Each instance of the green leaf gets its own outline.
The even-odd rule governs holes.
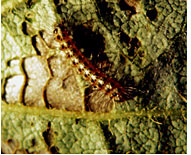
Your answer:
[[[9,153],[135,153],[187,153],[187,137],[186,122],[187,102],[185,98],[187,94],[186,61],[186,29],[187,25],[186,16],[186,0],[154,0],[150,1],[142,0],[135,1],[115,0],[110,1],[100,0],[79,0],[57,1],[46,0],[30,1],[9,1],[2,1],[1,26],[1,70],[2,92],[1,119],[2,153]],[[108,75],[120,82],[125,87],[130,85],[136,88],[133,92],[133,98],[121,103],[114,102],[103,90],[93,90],[89,82],[84,80],[77,70],[60,52],[54,39],[53,30],[61,23],[68,31],[77,47],[92,63]]]

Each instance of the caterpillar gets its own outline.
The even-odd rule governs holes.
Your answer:
[[[128,99],[132,98],[131,93],[134,88],[132,87],[125,88],[121,86],[121,84],[114,79],[103,73],[90,62],[78,49],[73,41],[71,35],[70,37],[66,29],[61,26],[57,26],[54,30],[53,32],[54,36],[54,40],[59,43],[59,49],[61,52],[61,54],[71,60],[72,65],[77,68],[78,72],[82,75],[85,80],[90,82],[93,88],[99,90],[103,89],[105,91],[106,95],[109,95],[114,101],[121,102]]]

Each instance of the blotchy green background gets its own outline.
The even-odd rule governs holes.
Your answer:
[[[187,153],[187,120],[186,116],[187,108],[186,94],[187,90],[186,63],[187,56],[186,49],[187,5],[186,0],[88,0],[46,0],[22,1],[2,0],[1,5],[1,89],[2,94],[1,115],[1,152],[6,153],[173,153]],[[54,48],[54,41],[50,39],[55,26],[62,22],[66,26],[78,48],[82,49],[87,57],[90,51],[89,58],[94,64],[99,63],[99,51],[106,56],[107,63],[112,65],[104,71],[109,75],[126,85],[130,80],[139,92],[132,99],[119,103],[111,103],[107,99],[103,99],[103,103],[98,103],[93,100],[90,106],[93,110],[88,110],[84,100],[87,95],[87,88],[91,87],[77,72],[74,68],[59,55],[59,51]],[[93,96],[99,96],[101,92],[94,92]],[[59,86],[64,81],[65,86]],[[63,79],[69,77],[67,81]]]

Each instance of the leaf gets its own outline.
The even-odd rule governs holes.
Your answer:
[[[2,92],[1,119],[2,153],[9,153],[187,153],[187,143],[186,116],[187,108],[186,97],[186,46],[186,28],[187,24],[186,17],[186,1],[182,0],[155,1],[115,0],[110,1],[78,0],[58,1],[45,0],[24,2],[2,1],[1,42],[2,49],[1,56],[1,69]],[[66,27],[75,44],[90,61],[108,75],[116,79],[125,87],[131,86],[135,88],[132,94],[135,98],[119,103],[113,102],[109,96],[105,94],[103,90],[97,91],[91,90],[90,84],[82,78],[68,60],[63,57],[61,52],[56,48],[57,44],[54,40],[53,31],[61,22]]]

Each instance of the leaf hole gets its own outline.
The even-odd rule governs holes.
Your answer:
[[[36,140],[33,138],[31,142],[33,148],[36,144]]]
[[[110,131],[109,126],[106,122],[104,122],[100,124],[101,127],[104,134],[104,136],[107,140],[107,141],[109,144],[109,149],[113,151],[111,152],[110,153],[112,154],[116,152],[116,147],[117,149],[116,143],[116,139],[113,135],[112,137],[112,132]]]
[[[77,119],[75,121],[77,125],[79,123],[80,119]]]
[[[8,139],[7,143],[10,145],[12,143],[13,143],[15,142],[11,139]]]
[[[57,8],[57,12],[58,14],[62,14],[62,9],[63,5],[58,5]]]
[[[128,53],[129,56],[135,56],[135,52],[140,46],[141,45],[139,40],[136,38],[134,38],[130,41],[131,47]]]
[[[57,137],[58,133],[56,130],[54,133]]]
[[[36,35],[32,37],[32,44],[37,54],[37,55],[41,55],[41,54],[38,48],[37,47],[37,43],[36,39],[37,35]]]
[[[83,51],[82,53],[86,58],[91,59],[91,63],[96,67],[97,67],[101,70],[105,68],[102,66],[109,66],[104,64],[111,64],[108,59],[107,55],[104,53],[105,45],[103,36],[100,34],[92,31],[91,28],[85,27],[80,25],[73,28],[74,29],[73,36],[74,39],[77,47],[79,49],[83,49],[84,53]],[[79,56],[80,58],[80,55]]]
[[[54,0],[54,4],[57,5],[58,5],[60,1],[58,0]]]
[[[157,17],[157,12],[156,8],[154,8],[150,10],[147,10],[146,14],[151,21],[154,21]]]
[[[51,145],[51,130],[50,132],[51,128],[50,130],[51,126],[51,122],[48,122],[48,129],[47,127],[46,131],[44,131],[42,135],[43,135],[45,142],[50,148]]]
[[[52,127],[51,126],[51,122],[48,122],[48,128]]]
[[[27,28],[27,23],[24,21],[22,24],[22,32],[26,35],[28,35]]]
[[[130,13],[129,15],[130,17],[135,14],[136,14],[136,7],[135,9],[136,6],[132,4],[131,4],[132,2],[131,3],[132,0],[131,1],[127,0],[120,0],[119,2],[119,6],[121,10],[128,11],[129,9]],[[130,3],[131,5],[130,7]]]
[[[112,11],[113,13],[113,8],[108,5],[109,3],[109,1],[102,0],[100,1],[96,1],[98,7],[97,7],[99,11],[99,16],[101,16],[100,19],[104,18],[103,19],[103,22],[105,22],[105,21],[111,24],[112,26],[113,24],[113,16]]]
[[[123,44],[123,42],[127,44],[128,46],[129,44],[131,39],[128,35],[123,32],[121,32],[120,35],[120,40]]]
[[[50,149],[51,153],[54,154],[58,154],[59,152],[59,151],[58,147],[54,146],[53,145]]]
[[[141,42],[135,37],[136,38],[131,38],[126,34],[123,32],[120,34],[120,40],[124,45],[124,43],[131,49],[128,50],[128,54],[131,58],[132,57],[136,56],[136,53],[135,50],[136,52],[141,45]]]

